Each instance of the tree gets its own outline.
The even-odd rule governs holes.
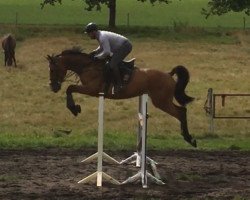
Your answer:
[[[203,8],[202,10],[202,14],[206,15],[206,19],[207,18],[211,15],[218,15],[218,16],[222,15],[231,11],[236,12],[244,12],[248,15],[250,15],[250,0],[210,0],[208,3],[208,9]]]
[[[101,5],[103,4],[109,8],[109,27],[111,28],[115,28],[116,24],[116,0],[83,0],[87,5],[87,7],[85,8],[87,11],[91,11],[95,9],[98,11],[102,10],[101,9]],[[46,4],[49,4],[54,6],[57,3],[62,4],[62,0],[43,0],[43,2],[41,4],[42,9]],[[136,0],[141,2],[145,2],[149,1],[152,5],[156,2],[162,3],[166,3],[167,4],[171,2],[171,0]]]

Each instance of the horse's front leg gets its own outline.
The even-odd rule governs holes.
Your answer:
[[[75,117],[76,116],[79,114],[77,113],[81,113],[81,109],[80,105],[76,105],[74,100],[73,97],[72,93],[74,92],[78,92],[76,90],[76,85],[71,85],[67,88],[66,95],[67,93],[66,105],[67,107]]]
[[[5,67],[7,63],[7,55],[5,51],[4,53],[4,63]]]

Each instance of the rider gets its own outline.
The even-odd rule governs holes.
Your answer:
[[[117,86],[116,84],[115,88],[114,88],[116,93],[117,93],[121,91],[123,87],[119,69],[118,64],[123,61],[124,58],[131,52],[132,48],[132,46],[129,40],[125,37],[116,33],[111,32],[107,31],[99,30],[96,24],[91,22],[92,23],[87,24],[85,28],[85,31],[91,39],[95,39],[99,42],[99,47],[89,54],[95,59],[110,59],[110,66],[113,72]]]

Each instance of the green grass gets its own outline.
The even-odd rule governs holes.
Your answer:
[[[185,26],[196,27],[201,27],[205,28],[210,27],[218,27],[243,28],[243,17],[246,17],[246,27],[250,28],[250,17],[242,13],[230,13],[219,17],[217,16],[212,16],[206,20],[201,14],[201,8],[206,7],[207,1],[205,0],[195,0],[183,1],[175,0],[170,4],[161,4],[157,3],[153,6],[149,3],[142,3],[135,0],[119,0],[117,3],[117,26],[128,25],[128,21],[127,17],[129,12],[129,26],[151,26],[172,27],[180,23]],[[0,23],[16,24],[47,24],[82,25],[94,20],[97,24],[108,25],[108,10],[104,5],[101,12],[94,11],[90,12],[84,10],[85,6],[81,0],[70,1],[72,0],[64,1],[62,5],[57,4],[55,7],[47,5],[42,11],[40,6],[41,0],[21,0],[23,1],[16,0],[0,1]]]
[[[57,94],[52,93],[48,86],[48,77],[47,62],[44,56],[53,53],[57,53],[61,50],[83,40],[85,49],[93,49],[95,45],[85,38],[74,28],[63,31],[63,26],[59,29],[24,26],[19,30],[23,35],[23,39],[18,41],[17,53],[18,69],[7,70],[2,66],[0,70],[1,74],[0,85],[1,108],[0,122],[0,148],[14,149],[35,148],[96,148],[97,142],[97,111],[98,99],[82,95],[75,95],[76,100],[82,107],[82,113],[75,119],[65,107],[65,91],[69,82],[65,83],[61,91]],[[197,139],[198,149],[205,150],[221,149],[226,150],[250,150],[249,123],[245,121],[229,120],[215,121],[215,134],[208,133],[208,120],[202,109],[206,96],[207,87],[214,87],[215,91],[229,92],[247,91],[248,85],[248,67],[245,62],[250,54],[247,54],[248,46],[240,46],[234,40],[234,35],[229,43],[223,42],[228,36],[222,34],[218,39],[218,43],[196,39],[180,37],[180,40],[174,40],[158,37],[150,38],[145,35],[141,38],[133,35],[133,28],[131,35],[134,42],[134,54],[140,59],[136,61],[141,65],[140,60],[155,68],[162,67],[161,70],[169,71],[172,66],[181,63],[188,66],[191,73],[191,81],[187,89],[188,93],[196,97],[196,101],[188,107],[188,116],[190,133]],[[136,118],[138,99],[133,99],[122,101],[105,101],[105,127],[104,148],[111,150],[135,149],[137,124]],[[148,147],[153,150],[176,149],[193,149],[190,145],[186,143],[180,135],[179,124],[176,120],[154,108],[150,102],[149,107],[150,114],[149,125]],[[232,104],[227,98],[225,109],[229,108],[229,112],[233,113],[241,108],[234,106],[239,102],[247,109],[248,101],[236,101]],[[58,129],[73,130],[70,134],[63,133]],[[244,33],[243,41],[248,42],[248,35]],[[228,77],[233,77],[233,82],[228,81]],[[31,34],[35,32],[39,32],[37,36]],[[217,50],[215,55],[213,49]],[[226,91],[225,88],[231,88]],[[2,55],[0,61],[2,62]]]
[[[1,183],[6,182],[4,183],[8,182],[19,181],[17,180],[21,178],[19,176],[9,175],[0,175],[0,183],[3,182]]]
[[[93,149],[97,148],[97,130],[93,130],[81,134],[73,132],[69,135],[62,133],[60,134],[53,131],[49,134],[44,135],[42,134],[35,134],[21,133],[17,134],[4,132],[5,133],[0,133],[0,149],[31,149],[54,148],[74,148],[72,149],[89,148]],[[250,151],[250,139],[242,137],[236,138],[221,137],[217,138],[197,138],[198,146],[198,150],[239,150]],[[112,151],[119,150],[134,150],[136,147],[136,135],[134,134],[123,132],[109,132],[104,132],[104,148]],[[148,150],[184,149],[193,149],[189,144],[184,141],[180,135],[176,134],[176,135],[165,136],[149,135],[148,138]]]
[[[64,83],[61,91],[55,94],[50,91],[48,84],[48,63],[44,56],[61,52],[64,48],[70,48],[75,45],[81,45],[86,52],[96,48],[96,41],[91,41],[81,32],[81,26],[65,26],[19,25],[18,27],[6,25],[1,25],[0,34],[10,30],[15,30],[18,41],[16,53],[18,68],[8,70],[4,67],[0,66],[0,96],[1,100],[0,109],[0,148],[11,148],[15,149],[30,148],[96,148],[97,138],[97,111],[98,99],[82,95],[74,95],[75,99],[82,107],[82,113],[75,119],[65,107],[65,91],[70,82]],[[117,30],[127,35],[133,43],[134,48],[130,56],[137,57],[136,63],[138,67],[156,68],[164,71],[168,71],[178,64],[183,64],[190,70],[191,78],[187,90],[188,94],[196,98],[195,102],[188,106],[188,120],[190,133],[197,139],[199,149],[211,150],[215,149],[238,150],[250,150],[249,132],[250,128],[247,120],[215,120],[215,134],[208,133],[208,118],[204,112],[203,107],[209,87],[213,87],[216,93],[246,93],[249,89],[249,52],[250,36],[248,32],[235,31],[219,28],[214,29],[192,28],[178,23],[175,28],[161,27],[133,27],[119,26]],[[112,150],[135,149],[137,124],[137,112],[138,98],[120,101],[105,101],[105,148]],[[149,102],[149,109],[150,113],[148,145],[149,149],[193,149],[190,145],[185,142],[180,135],[179,124],[175,119],[156,109]],[[226,107],[221,109],[221,103],[219,98],[217,111],[222,114],[245,114],[249,117],[249,101],[245,99],[238,99],[232,100],[226,98]],[[59,129],[73,130],[69,135],[59,131]],[[0,63],[3,63],[3,56],[0,56]]]
[[[231,34],[234,31],[232,29],[212,28],[195,28],[182,26],[177,24],[176,27],[168,28],[170,27],[155,27],[131,26],[128,28],[125,26],[117,26],[115,32],[126,35],[128,37],[132,40],[140,41],[144,41],[150,38],[157,38],[157,40],[174,41],[178,42],[195,41],[208,43],[223,44],[234,44],[239,42],[238,38],[235,35]],[[72,34],[83,34],[82,27],[78,25],[57,25],[56,27],[48,25],[20,25],[16,26],[10,25],[1,25],[0,34],[3,35],[9,32],[14,33],[18,42],[22,42],[26,39],[33,37],[45,37],[58,36],[63,32],[63,36],[72,36]],[[103,29],[109,29],[105,26],[102,26]]]

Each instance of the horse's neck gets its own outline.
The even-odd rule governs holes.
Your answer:
[[[66,60],[66,62],[68,70],[70,70],[78,74],[79,76],[83,71],[84,69],[88,69],[88,72],[91,67],[93,70],[98,69],[105,63],[93,61],[89,58],[87,54],[82,54],[84,55],[80,55],[72,56]]]
[[[68,56],[65,60],[66,65],[67,65],[68,70],[70,70],[78,74],[80,74],[85,67],[89,66],[91,61],[87,56],[83,55],[84,56],[80,55],[77,55],[73,56]]]

